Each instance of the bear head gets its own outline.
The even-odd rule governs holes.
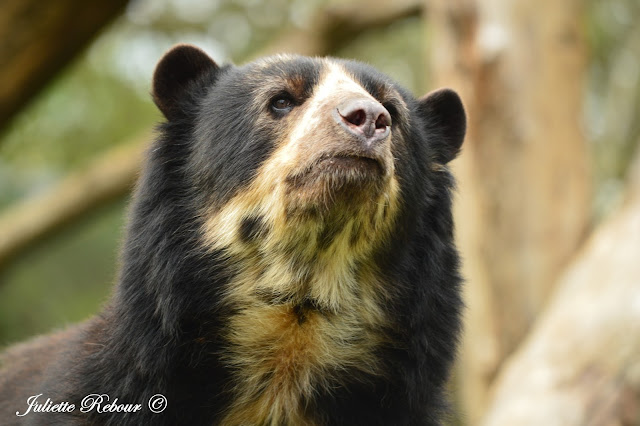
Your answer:
[[[238,253],[247,253],[246,245],[260,240],[262,252],[296,252],[300,261],[316,259],[322,251],[333,257],[341,250],[348,250],[351,258],[367,255],[393,232],[404,204],[413,202],[412,197],[429,197],[428,189],[436,181],[429,176],[441,170],[459,151],[465,132],[465,114],[459,97],[449,89],[439,90],[417,100],[389,78],[366,65],[352,61],[283,55],[265,58],[241,67],[219,66],[204,52],[190,45],[179,45],[168,52],[157,65],[153,80],[153,98],[167,119],[169,127],[192,133],[191,144],[183,168],[189,181],[188,186],[198,192],[200,214],[205,218],[206,237],[210,246]]]

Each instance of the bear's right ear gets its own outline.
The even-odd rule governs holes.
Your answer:
[[[195,79],[208,72],[216,71],[220,68],[204,51],[192,45],[180,44],[172,48],[164,55],[155,68],[152,85],[152,94],[154,102],[169,121],[175,120],[183,115],[179,105],[185,91]]]

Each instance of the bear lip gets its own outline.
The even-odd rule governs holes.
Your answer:
[[[355,183],[375,182],[381,180],[386,175],[386,170],[384,164],[380,159],[369,156],[354,154],[356,153],[333,153],[319,156],[315,161],[313,161],[302,170],[297,173],[287,176],[285,181],[294,186],[298,186],[305,185],[311,182],[317,182],[316,179],[330,177],[339,181],[343,180]]]
[[[373,157],[348,153],[350,154],[340,154],[326,155],[322,156],[312,165],[311,170],[315,169],[335,173],[350,171],[356,171],[367,175],[384,176],[384,167],[380,160]]]
[[[337,154],[333,155],[328,155],[322,156],[317,160],[316,165],[326,161],[333,161],[356,162],[363,162],[379,168],[382,173],[382,167],[379,160],[374,157],[354,154]]]

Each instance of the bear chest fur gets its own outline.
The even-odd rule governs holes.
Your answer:
[[[226,336],[228,351],[223,358],[234,373],[234,396],[232,405],[222,424],[289,424],[293,425],[314,424],[306,415],[305,408],[317,392],[341,385],[353,374],[381,375],[380,361],[376,355],[376,349],[385,339],[382,331],[386,322],[376,288],[381,284],[372,272],[365,267],[356,274],[333,283],[340,291],[339,302],[335,307],[322,306],[307,297],[293,294],[274,296],[248,274],[238,276],[233,285],[236,292],[229,292],[230,304],[237,307],[229,320]],[[323,280],[340,280],[325,270],[310,279],[308,285],[322,285]],[[241,291],[247,287],[252,287],[254,291]]]

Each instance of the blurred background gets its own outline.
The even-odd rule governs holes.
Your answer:
[[[459,181],[456,205],[457,237],[465,262],[467,312],[465,334],[451,389],[456,414],[450,424],[533,425],[640,425],[640,72],[640,2],[636,0],[581,1],[521,0],[336,1],[332,0],[50,0],[4,0],[0,8],[0,347],[84,319],[97,312],[108,297],[115,279],[129,193],[138,173],[141,155],[161,117],[149,98],[150,80],[156,62],[169,47],[178,42],[196,43],[219,62],[241,63],[265,54],[287,52],[355,58],[370,63],[419,95],[444,85],[461,93],[469,116],[469,129],[461,157],[452,164]]]

